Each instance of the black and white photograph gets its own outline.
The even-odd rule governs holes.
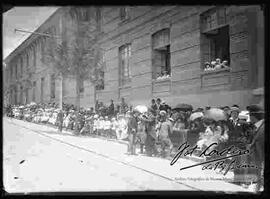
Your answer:
[[[3,52],[2,73],[3,80],[2,95],[2,109],[3,190],[6,195],[65,193],[106,193],[138,193],[163,191],[185,193],[259,194],[265,192],[265,99],[264,85],[265,79],[265,5],[128,5],[40,6],[2,6]]]

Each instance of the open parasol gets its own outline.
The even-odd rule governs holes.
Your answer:
[[[190,120],[193,121],[198,118],[200,118],[204,116],[205,115],[201,112],[194,112],[196,113],[192,113],[190,116]]]
[[[223,110],[218,108],[213,108],[209,109],[207,112],[206,110],[205,117],[208,118],[215,120],[215,121],[226,120],[226,116]]]
[[[247,111],[241,111],[238,116],[239,118],[240,119],[249,120],[249,112]]]
[[[138,105],[133,109],[141,113],[145,113],[149,110],[148,109],[146,106],[142,105]]]
[[[193,109],[192,105],[181,103],[179,105],[178,103],[175,107],[174,109],[173,107],[173,110],[186,111],[192,111]]]

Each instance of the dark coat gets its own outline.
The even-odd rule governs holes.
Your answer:
[[[109,115],[113,115],[114,113],[114,104],[110,104],[109,108],[108,106],[107,114]]]
[[[240,121],[238,120],[235,125],[231,120],[230,120],[227,122],[229,130],[228,135],[229,136],[227,144],[228,146],[233,145],[239,148],[240,148],[244,149],[246,144],[247,143],[244,143],[240,140],[243,140],[244,134],[242,125]]]
[[[252,158],[257,166],[261,166],[261,165],[264,161],[265,152],[264,150],[265,132],[264,125],[264,121],[259,128],[257,130],[249,147],[251,154]]]
[[[127,112],[128,110],[128,105],[124,102],[123,104],[121,101],[120,108],[120,113],[123,114]]]
[[[145,130],[147,135],[151,136],[152,138],[156,139],[156,133],[155,129],[156,121],[154,116],[151,116],[147,117],[142,117],[142,121],[144,122],[145,126]]]
[[[131,117],[130,119],[129,117],[128,124],[128,134],[135,133],[137,132],[138,126],[138,122],[136,117],[132,116]]]
[[[152,104],[151,106],[151,110],[152,108],[155,112],[157,109],[157,105],[156,104]]]

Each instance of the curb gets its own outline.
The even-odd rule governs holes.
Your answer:
[[[90,137],[97,138],[108,141],[115,142],[121,144],[123,144],[128,145],[128,141],[119,140],[115,139],[108,138],[96,135],[90,135],[89,134],[80,136],[81,137]],[[24,120],[20,120],[16,118],[12,118],[18,121],[20,121],[37,125],[49,127],[55,129],[59,129],[55,126],[50,124],[39,123],[35,123]],[[204,159],[199,157],[193,156],[182,156],[181,158],[190,160],[196,162],[200,163],[204,161]],[[73,136],[79,137],[79,136],[73,133],[75,132],[69,129],[63,129],[61,134],[59,131],[59,135],[64,134],[65,134]],[[163,158],[164,159],[172,160],[172,158],[176,155],[177,151],[177,147],[176,146],[172,152],[169,157]],[[139,146],[136,146],[137,149],[139,149]]]

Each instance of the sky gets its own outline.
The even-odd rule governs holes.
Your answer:
[[[3,14],[3,60],[25,40],[31,35],[30,33],[16,32],[15,34],[14,30],[15,28],[30,31],[34,31],[59,7],[47,7],[43,6],[45,7],[15,7],[11,9]]]

